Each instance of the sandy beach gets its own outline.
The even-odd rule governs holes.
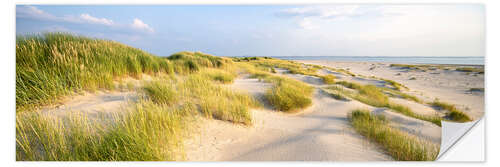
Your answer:
[[[326,86],[319,77],[297,74],[291,74],[285,69],[277,69],[278,74],[305,82],[316,88],[313,98],[313,105],[301,111],[297,114],[286,114],[274,111],[268,107],[262,110],[253,110],[254,127],[243,127],[211,120],[207,121],[201,128],[201,135],[189,140],[188,153],[188,160],[199,161],[221,161],[286,160],[314,160],[347,161],[357,160],[380,161],[393,159],[378,146],[358,134],[350,125],[347,116],[350,111],[357,108],[364,108],[370,110],[374,114],[383,115],[391,121],[391,126],[427,142],[439,145],[441,141],[441,128],[432,123],[403,115],[384,108],[378,108],[367,105],[355,100],[347,101],[336,100],[328,96],[323,90]],[[465,92],[472,87],[484,87],[484,76],[465,75],[460,72],[434,71],[429,72],[403,71],[389,67],[390,63],[373,63],[300,61],[307,64],[314,64],[332,67],[349,69],[359,76],[352,76],[323,69],[317,72],[322,75],[333,74],[340,81],[346,81],[382,87],[386,86],[384,81],[373,79],[370,76],[394,80],[401,83],[410,89],[406,92],[421,98],[428,103],[437,98],[457,105],[476,119],[483,115],[484,103],[484,95],[480,92],[471,93]],[[233,89],[249,93],[261,100],[265,90],[271,86],[264,82],[244,76],[236,79],[234,84],[230,85]],[[444,116],[443,112],[425,103],[419,103],[399,98],[389,98],[395,103],[407,106],[417,113],[423,115],[435,115]],[[409,77],[416,77],[416,80],[408,80]],[[371,65],[376,68],[370,70]],[[197,143],[193,147],[192,143]]]
[[[429,101],[433,100],[436,98],[456,105],[471,116],[475,120],[483,116],[485,103],[484,97],[484,92],[471,92],[469,88],[486,88],[484,83],[485,79],[484,74],[471,74],[450,70],[438,69],[425,71],[399,69],[390,66],[391,63],[354,62],[336,62],[328,61],[306,60],[304,61],[297,61],[302,63],[311,64],[322,65],[330,67],[348,69],[354,73],[366,76],[374,76],[386,79],[393,80],[402,84],[409,88],[409,93]],[[450,66],[461,66],[459,65],[447,65]]]

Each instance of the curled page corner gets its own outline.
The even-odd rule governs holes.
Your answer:
[[[442,156],[457,142],[473,127],[480,121],[484,118],[482,118],[474,121],[463,123],[456,123],[452,122],[442,121],[442,129],[441,144],[439,153],[436,159],[438,162]]]

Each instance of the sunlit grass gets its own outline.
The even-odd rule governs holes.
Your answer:
[[[432,161],[437,157],[439,150],[439,146],[417,138],[399,130],[390,127],[387,120],[382,115],[378,116],[372,115],[367,110],[353,110],[348,117],[355,130],[369,139],[381,145],[394,159],[404,161]]]
[[[473,120],[465,113],[461,111],[454,105],[443,102],[437,101],[437,100],[433,102],[430,104],[443,110],[449,111],[446,114],[446,118],[452,121],[459,122],[468,122]]]
[[[201,75],[205,75],[206,76],[210,79],[221,83],[228,84],[232,83],[234,80],[236,76],[237,75],[227,70],[218,69],[208,68],[207,69],[203,69],[200,73]]]
[[[265,97],[268,99],[269,103],[275,107],[275,109],[282,111],[291,112],[304,108],[312,104],[312,99],[311,99],[313,88],[301,82],[286,78],[283,78],[275,81],[273,87],[266,92]]]
[[[130,76],[137,78],[141,78],[142,74],[155,75],[159,73],[172,74],[187,74],[195,72],[204,67],[224,69],[233,63],[230,59],[213,56],[199,52],[179,52],[167,58],[162,58],[122,44],[112,41],[95,39],[61,33],[46,33],[46,34],[31,36],[18,36],[16,43],[16,111],[29,110],[34,107],[52,104],[56,102],[63,97],[77,92],[86,91],[94,91],[98,89],[114,89],[114,81],[118,78]],[[227,76],[217,77],[224,82],[228,81]]]
[[[400,104],[396,104],[391,102],[390,101],[386,94],[383,93],[382,88],[379,88],[373,85],[362,85],[355,83],[343,81],[336,83],[339,85],[341,85],[354,90],[355,91],[348,91],[341,87],[337,86],[333,86],[327,87],[327,89],[336,91],[338,93],[343,95],[354,99],[371,106],[378,107],[386,107],[394,111],[402,114],[407,116],[422,120],[431,122],[441,127],[441,117],[434,115],[430,116],[417,114],[418,113],[413,112],[410,108]]]
[[[335,82],[335,76],[330,74],[326,75],[324,75],[320,77],[323,81],[325,84],[334,84]]]
[[[295,112],[306,107],[310,106],[312,103],[312,98],[313,88],[305,83],[297,80],[282,76],[278,76],[268,72],[260,70],[259,67],[261,65],[249,64],[245,63],[247,62],[239,62],[237,65],[246,70],[246,72],[251,74],[250,77],[257,78],[262,81],[268,82],[274,84],[271,88],[266,91],[265,97],[270,104],[277,110],[287,112]]]
[[[190,112],[194,111],[194,106],[187,104],[183,106],[173,108],[165,105],[159,105],[150,101],[141,101],[122,113],[115,114],[112,119],[105,122],[99,122],[88,118],[84,113],[73,115],[68,119],[50,115],[30,112],[17,115],[16,120],[16,160],[73,161],[153,161],[178,160],[183,158],[182,145],[182,138]]]
[[[156,81],[150,82],[144,85],[144,90],[150,99],[154,102],[160,104],[171,104],[175,103],[178,99],[179,97],[178,93],[176,89],[172,83],[161,83],[164,82],[169,82],[164,80],[165,81]]]
[[[83,113],[75,116],[43,114],[36,112],[16,112],[16,159],[21,160],[102,161],[139,161],[180,160],[184,158],[182,150],[182,139],[192,117],[197,114],[210,118],[249,125],[253,121],[248,109],[261,106],[251,96],[231,90],[220,84],[230,83],[234,80],[236,68],[230,59],[197,52],[178,52],[166,58],[158,57],[142,51],[116,42],[89,38],[59,33],[50,33],[36,36],[19,36],[16,42],[16,111],[36,111],[36,107],[40,107],[57,102],[60,98],[84,91],[106,90],[135,91],[140,94],[140,100],[124,111],[114,112],[112,117],[86,119],[88,115]],[[124,80],[131,77],[137,79],[142,83],[137,85],[132,82]]]
[[[460,67],[455,69],[456,71],[465,72],[473,72],[481,74],[485,73],[484,72],[484,68],[474,67]]]

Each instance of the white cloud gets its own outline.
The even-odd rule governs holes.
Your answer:
[[[56,21],[63,22],[78,23],[82,24],[83,23],[100,24],[110,26],[114,25],[114,22],[112,20],[104,18],[99,18],[91,16],[90,14],[84,13],[78,16],[78,17],[74,15],[56,16],[46,12],[34,6],[18,6],[16,9],[16,17],[25,18],[44,20]]]
[[[343,5],[339,6],[313,6],[298,8],[284,9],[286,10],[281,11],[281,15],[288,16],[310,17],[316,17],[328,19],[328,18],[345,17],[349,17],[356,16],[364,14],[364,11],[359,10],[359,6],[355,5]]]
[[[369,17],[383,17],[401,15],[401,10],[383,8],[382,6],[376,6],[372,5],[368,7],[369,6],[347,5],[336,5],[332,6],[309,6],[297,8],[292,8],[279,11],[276,15],[296,19],[299,27],[306,29],[311,29],[320,28],[321,23],[328,22],[348,20],[356,18]]]
[[[307,18],[302,18],[304,19],[299,20],[298,25],[300,28],[308,30],[315,29],[319,27],[319,26],[316,25],[312,23],[311,19]]]
[[[27,18],[41,19],[48,20],[55,20],[58,18],[37,8],[33,6],[20,6],[16,8],[16,17]]]
[[[153,33],[154,29],[147,24],[145,24],[142,20],[135,18],[131,25],[115,23],[113,20],[105,18],[101,18],[93,16],[87,13],[83,13],[79,15],[72,15],[56,16],[46,12],[34,6],[16,6],[16,17],[21,18],[25,18],[42,20],[49,21],[64,22],[82,24],[97,24],[107,26],[124,29],[131,29],[143,31]]]
[[[80,15],[80,19],[81,19],[87,22],[97,24],[109,25],[113,25],[114,23],[113,21],[105,18],[97,18],[85,13]]]
[[[140,30],[145,30],[149,32],[154,32],[153,28],[152,28],[147,24],[145,24],[142,20],[135,18],[133,21],[132,25],[131,23],[132,28]]]

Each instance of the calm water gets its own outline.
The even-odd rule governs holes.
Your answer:
[[[363,57],[359,57],[337,56],[278,56],[274,58],[289,60],[322,60],[337,61],[360,62],[385,62],[390,63],[413,64],[453,64],[474,65],[484,65],[484,57],[367,57],[369,56]]]

